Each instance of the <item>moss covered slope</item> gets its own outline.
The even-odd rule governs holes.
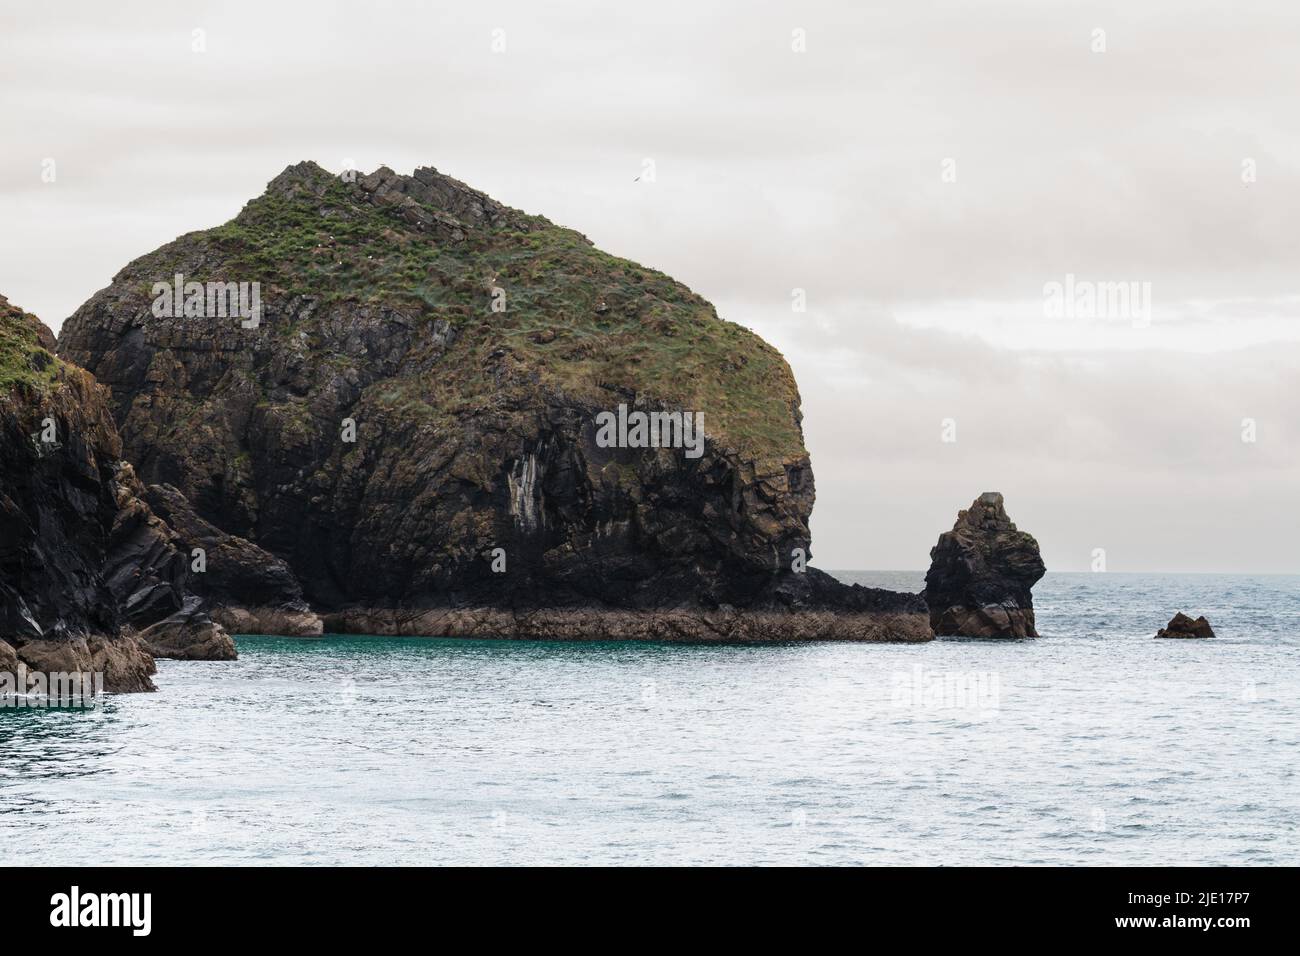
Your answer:
[[[151,285],[181,261],[197,264],[186,281],[260,281],[267,302],[309,300],[319,309],[342,306],[389,309],[416,322],[447,321],[456,334],[455,357],[415,399],[435,413],[456,413],[495,394],[496,381],[482,370],[491,353],[502,348],[542,386],[597,403],[610,401],[609,386],[663,406],[704,411],[709,437],[752,459],[790,459],[803,454],[796,383],[781,353],[752,332],[720,317],[708,302],[665,274],[600,251],[579,233],[506,207],[430,169],[403,178],[384,168],[349,183],[309,162],[290,167],[228,224],[185,236],[129,266],[125,274],[146,276],[138,287],[140,307],[152,300]],[[313,332],[311,324],[288,323],[280,333]],[[493,300],[503,302],[505,311],[493,311]],[[309,337],[308,346],[329,345]]]

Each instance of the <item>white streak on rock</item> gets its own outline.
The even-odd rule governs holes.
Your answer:
[[[540,509],[539,504],[540,496],[537,483],[540,471],[537,453],[529,453],[518,460],[508,475],[509,499],[509,510],[519,527],[526,532],[532,532],[538,529]]]

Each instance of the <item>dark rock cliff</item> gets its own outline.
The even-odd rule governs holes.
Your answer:
[[[1030,589],[1046,573],[1036,540],[1028,533],[1018,530],[1008,517],[1001,493],[985,492],[966,510],[960,511],[952,530],[941,534],[931,553],[932,564],[927,574],[924,595],[929,608],[932,626],[936,634],[981,637],[1037,637]]]
[[[361,629],[367,609],[461,607],[663,609],[828,609],[916,618],[903,639],[929,638],[924,606],[916,596],[846,587],[817,572],[793,573],[791,565],[808,556],[814,480],[802,439],[798,390],[782,355],[751,332],[719,318],[707,301],[660,273],[600,252],[579,234],[514,210],[429,168],[404,177],[384,168],[349,183],[308,162],[287,169],[227,225],[187,235],[128,265],[63,326],[60,355],[91,370],[109,389],[129,458],[146,484],[173,487],[213,529],[245,539],[287,563],[313,608],[362,614]],[[679,448],[601,447],[596,417],[621,405],[633,410],[702,413],[706,439],[698,458]],[[258,283],[261,311],[254,322],[196,304],[190,316],[156,315],[157,286],[179,275],[188,283]],[[253,598],[229,594],[222,600],[248,607]]]
[[[34,670],[104,671],[107,690],[152,690],[153,659],[133,628],[153,624],[180,608],[184,599],[185,557],[177,551],[169,529],[149,511],[131,469],[120,460],[121,445],[104,392],[85,371],[55,359],[53,335],[37,319],[0,298],[0,639]]]

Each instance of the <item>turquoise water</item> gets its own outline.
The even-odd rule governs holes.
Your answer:
[[[160,662],[159,694],[115,697],[98,713],[0,712],[0,838],[28,863],[399,863],[1102,864],[1300,864],[1300,667],[1300,577],[1049,574],[1035,591],[1042,640],[1022,642],[943,640],[919,646],[820,644],[758,647],[567,644],[364,638],[240,638],[238,663]],[[1209,642],[1154,641],[1151,635],[1179,609],[1207,615],[1221,636]],[[847,579],[917,590],[920,574],[844,573]]]

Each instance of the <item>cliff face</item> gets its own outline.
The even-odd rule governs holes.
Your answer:
[[[57,362],[50,352],[54,340],[43,324],[0,298],[0,512],[0,638],[24,640],[44,638],[47,632],[79,630],[113,634],[120,625],[114,601],[101,572],[116,511],[114,470],[119,450],[114,422],[88,374]]]
[[[287,562],[311,604],[319,609],[464,606],[649,608],[851,604],[913,615],[925,612],[916,597],[844,588],[819,573],[788,574],[795,548],[807,554],[814,485],[801,431],[798,390],[779,352],[742,327],[719,319],[710,304],[661,273],[603,254],[579,234],[513,210],[429,168],[401,177],[384,168],[349,183],[305,162],[284,171],[230,223],[177,240],[127,266],[64,325],[59,351],[108,385],[127,454],[146,484],[173,486],[204,523],[249,540]],[[602,447],[597,416],[627,409],[702,413],[706,438],[698,458],[681,448]],[[155,315],[155,284],[173,282],[258,283],[261,312],[254,321],[195,305],[193,316]]]
[[[108,407],[89,375],[54,360],[52,335],[38,320],[0,298],[0,669],[11,673],[20,662],[39,672],[104,672],[106,689],[122,691],[152,690],[153,658],[137,639],[123,634],[118,603],[104,575],[117,509],[117,436]]]
[[[169,528],[152,514],[129,465],[122,463],[120,442],[105,393],[85,371],[53,357],[54,336],[37,319],[0,298],[0,638],[32,669],[60,671],[104,671],[107,690],[152,690],[153,658],[133,630],[156,623],[183,607],[187,566]]]

